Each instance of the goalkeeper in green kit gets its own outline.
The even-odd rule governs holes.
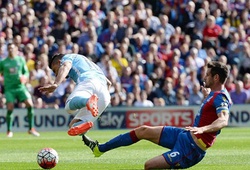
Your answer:
[[[0,73],[3,75],[4,79],[4,92],[6,100],[7,110],[6,118],[7,126],[7,137],[11,137],[13,136],[12,127],[13,122],[12,119],[12,113],[14,108],[14,104],[16,100],[19,102],[24,102],[26,106],[28,119],[29,127],[28,133],[33,135],[36,136],[40,136],[40,135],[34,128],[34,113],[33,102],[30,94],[28,90],[25,85],[29,78],[29,72],[24,58],[20,56],[17,55],[18,50],[15,44],[9,42],[8,47],[8,57],[1,61],[0,62]]]

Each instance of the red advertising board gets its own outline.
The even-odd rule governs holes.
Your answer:
[[[127,111],[126,114],[126,122],[127,128],[133,128],[137,127],[141,125],[147,125],[154,126],[165,125],[181,127],[189,126],[193,124],[194,120],[194,113],[193,109],[177,109],[171,110],[165,109],[167,110],[145,110],[131,111]]]

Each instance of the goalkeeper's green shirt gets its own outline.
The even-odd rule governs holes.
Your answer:
[[[9,90],[19,88],[26,86],[25,85],[21,83],[20,78],[23,74],[24,75],[28,78],[29,76],[29,72],[25,61],[23,57],[19,56],[15,56],[17,57],[11,58],[8,57],[1,61],[0,62],[0,72],[4,77],[4,86],[5,90]]]

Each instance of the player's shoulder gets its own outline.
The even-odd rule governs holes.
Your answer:
[[[230,103],[231,103],[231,99],[230,95],[226,89],[224,89],[220,91],[214,93],[214,97],[218,100],[218,99],[223,101],[226,102],[226,101]]]
[[[15,55],[15,60],[22,61],[26,62],[24,56],[18,55],[16,57]]]
[[[62,60],[68,60],[79,59],[83,57],[83,55],[70,53],[71,54],[65,54],[62,58]]]
[[[19,59],[17,60],[21,59],[25,59],[24,56],[18,55],[17,55],[13,58],[15,59]]]
[[[7,63],[11,61],[9,58],[10,57],[7,57],[3,59],[0,61],[1,64],[3,64]]]
[[[1,63],[5,62],[6,58],[2,59],[1,58],[0,63]]]

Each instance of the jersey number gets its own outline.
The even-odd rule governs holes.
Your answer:
[[[179,152],[173,152],[169,154],[171,158],[172,157],[177,157],[175,156],[179,155],[181,154]]]

